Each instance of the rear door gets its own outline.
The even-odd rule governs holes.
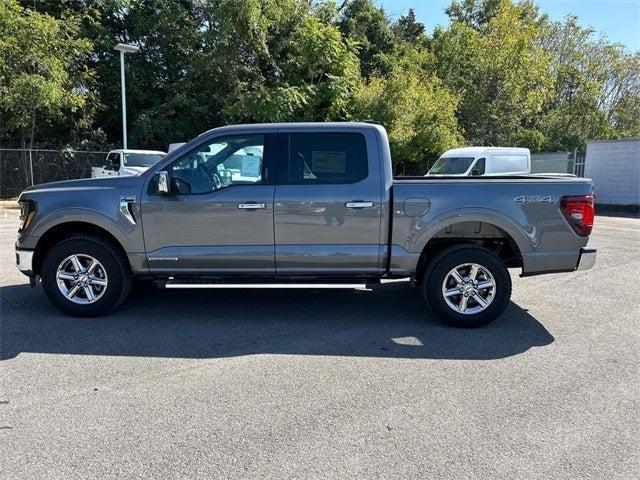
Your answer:
[[[280,275],[357,275],[379,273],[382,268],[381,209],[382,191],[377,140],[372,130],[338,129],[334,130],[293,129],[278,131],[277,181],[274,206],[274,221],[276,272]]]

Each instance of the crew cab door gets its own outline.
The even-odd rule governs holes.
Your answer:
[[[271,177],[271,163],[275,153],[275,133],[271,134],[257,132],[218,136],[205,141],[161,168],[169,173],[170,195],[154,194],[153,175],[141,202],[143,231],[148,265],[151,273],[183,274],[271,274],[275,273],[273,218],[274,181]]]
[[[321,130],[297,129],[278,131],[278,177],[275,194],[274,222],[277,275],[351,275],[376,274],[382,270],[381,208],[382,192],[377,139],[370,130],[359,131],[352,129]]]

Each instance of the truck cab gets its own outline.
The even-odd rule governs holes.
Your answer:
[[[531,159],[529,149],[512,147],[465,147],[447,150],[433,165],[426,176],[492,176],[515,175],[529,175],[531,170]]]
[[[97,178],[121,176],[139,175],[164,158],[167,154],[161,151],[147,150],[117,149],[109,151],[104,167],[92,167],[91,172],[91,178]]]

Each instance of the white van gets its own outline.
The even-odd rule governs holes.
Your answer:
[[[425,176],[478,176],[517,175],[530,174],[531,168],[531,158],[529,149],[525,148],[505,147],[463,147],[446,151],[435,163]]]

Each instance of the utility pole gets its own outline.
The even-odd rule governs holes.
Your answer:
[[[121,84],[122,117],[123,149],[127,149],[127,129],[126,106],[125,72],[125,53],[136,53],[139,51],[139,47],[120,43],[113,48],[120,52],[120,62]]]

